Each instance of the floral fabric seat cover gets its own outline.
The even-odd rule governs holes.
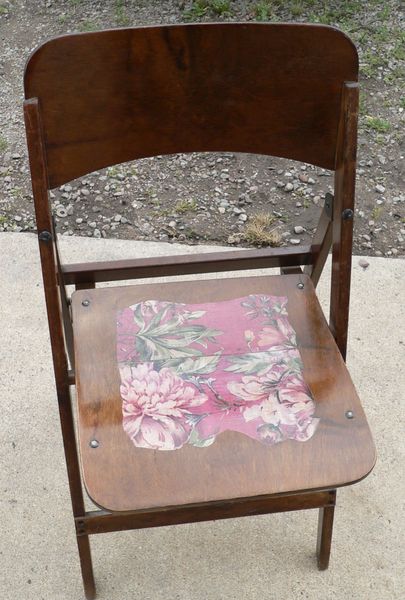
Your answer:
[[[199,304],[186,304],[152,300],[143,301],[119,311],[117,318],[117,357],[121,381],[120,392],[122,400],[123,428],[136,447],[158,450],[176,450],[187,444],[199,447],[210,446],[222,432],[229,430],[246,435],[264,444],[271,445],[289,439],[304,442],[313,436],[319,421],[314,415],[315,403],[303,376],[303,366],[296,341],[296,336],[288,318],[286,296],[251,295],[222,302]]]

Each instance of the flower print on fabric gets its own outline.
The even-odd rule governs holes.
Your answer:
[[[262,295],[251,295],[246,297],[215,303],[192,305],[151,300],[138,303],[119,312],[117,322],[117,356],[121,379],[121,391],[124,429],[136,447],[160,450],[172,450],[180,448],[187,443],[201,448],[212,444],[220,433],[227,430],[239,432],[269,446],[287,439],[305,441],[311,438],[320,420],[314,416],[315,404],[302,375],[303,366],[297,346],[295,333],[288,319],[287,298]]]
[[[173,450],[182,446],[189,438],[193,427],[187,420],[187,415],[190,415],[193,408],[207,401],[206,395],[200,392],[192,385],[187,383],[172,370],[168,368],[163,368],[159,371],[153,370],[153,363],[141,363],[135,367],[123,367],[121,371],[122,384],[120,389],[123,402],[123,428],[136,446],[157,449]]]

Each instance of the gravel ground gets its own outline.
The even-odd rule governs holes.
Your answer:
[[[86,0],[44,1],[0,0],[0,231],[34,231],[35,227],[22,116],[22,76],[24,63],[31,50],[51,36],[74,31],[88,31],[111,27],[191,21],[227,21],[254,20],[322,22],[338,26],[350,35],[359,48],[362,86],[360,109],[359,160],[354,246],[357,254],[384,256],[405,255],[404,128],[405,102],[405,13],[403,1],[349,1],[345,2],[252,0],[200,0],[186,1],[108,0],[101,2]],[[332,189],[331,172],[304,164],[268,157],[227,153],[179,155],[140,160],[97,172],[51,192],[59,231],[64,235],[154,240],[248,246],[302,244],[308,240],[316,224],[326,193]]]

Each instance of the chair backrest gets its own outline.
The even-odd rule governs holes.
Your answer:
[[[305,270],[316,284],[332,243],[333,250],[331,292],[330,328],[344,357],[346,351],[354,200],[358,98],[358,59],[355,47],[343,33],[331,27],[299,24],[228,24],[156,26],[67,35],[50,40],[37,49],[28,60],[25,73],[25,120],[42,267],[57,381],[66,382],[67,359],[61,338],[64,328],[67,346],[71,348],[72,331],[65,285],[74,283],[77,287],[94,287],[96,282],[130,278],[277,266],[283,269],[306,265]],[[167,258],[72,265],[62,265],[58,253],[48,190],[97,169],[142,157],[190,151],[223,151],[261,153],[303,161],[336,171],[334,202],[322,212],[317,233],[311,247],[268,249],[220,253],[188,262],[185,256]]]
[[[344,83],[357,81],[358,61],[356,49],[345,35],[334,28],[316,25],[280,24],[195,24],[123,29],[63,36],[45,43],[34,52],[27,63],[25,75],[25,98],[38,98],[43,126],[49,189],[96,169],[137,158],[170,153],[196,151],[226,151],[268,154],[304,161],[329,169],[335,169],[342,91]]]

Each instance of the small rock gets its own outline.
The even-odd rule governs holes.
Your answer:
[[[296,234],[300,234],[304,233],[305,230],[304,229],[302,226],[295,226],[294,229],[294,233]]]
[[[362,236],[365,240],[369,242],[370,240],[371,242],[371,237],[367,234],[363,234]]]
[[[62,205],[58,205],[56,208],[56,215],[60,218],[64,218],[68,216],[68,214],[66,208]]]
[[[79,218],[81,217],[78,218],[74,221],[78,224],[84,223],[83,222],[83,218]]]
[[[248,218],[246,214],[240,214],[239,216],[239,220],[243,222],[246,222]]]
[[[235,234],[230,234],[232,235],[228,236],[227,243],[230,244],[236,244],[240,243],[241,239],[240,236],[239,236]]]
[[[225,207],[221,206],[218,209],[218,210],[220,214],[224,214],[226,211]]]
[[[176,228],[177,223],[175,223],[177,222],[173,220],[171,221],[170,221],[168,225],[170,226],[168,227],[175,228]]]
[[[93,237],[97,238],[101,238],[101,233],[99,229],[95,228],[93,232]]]
[[[15,221],[20,222],[22,221],[22,217],[18,215],[15,215],[14,218]]]
[[[385,191],[385,187],[382,185],[378,184],[375,186],[375,190],[378,194],[379,193],[383,194]]]
[[[290,244],[295,245],[299,245],[301,241],[300,239],[296,238],[290,238],[289,240]]]
[[[11,155],[12,159],[16,160],[21,159],[21,155],[17,153],[14,153]]]
[[[363,269],[367,269],[368,268],[370,263],[368,261],[363,258],[361,258],[358,263]]]
[[[286,184],[284,188],[285,191],[289,192],[293,191],[294,187],[292,183],[290,183],[290,182]]]
[[[88,223],[89,227],[92,227],[90,228],[95,229],[97,225],[96,222],[92,222]]]
[[[118,214],[117,213],[114,217],[114,221],[118,223],[119,222],[121,221],[122,217],[122,215]]]
[[[300,173],[299,178],[300,181],[304,183],[307,183],[309,179],[309,177],[308,175],[304,173]]]

